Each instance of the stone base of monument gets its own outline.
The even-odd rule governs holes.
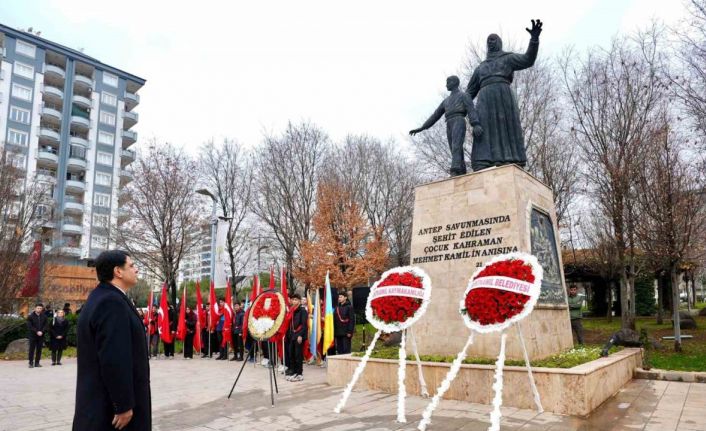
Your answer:
[[[470,278],[476,269],[495,256],[518,251],[535,255],[544,271],[540,297],[533,311],[520,325],[530,359],[539,359],[570,349],[573,345],[565,289],[554,201],[551,189],[522,169],[514,165],[507,165],[418,186],[415,190],[415,200],[411,249],[411,264],[422,268],[431,278],[433,288],[431,300],[426,313],[414,327],[420,354],[455,355],[460,351],[469,333],[459,313],[459,303]],[[498,354],[500,333],[477,334],[469,356],[493,358]],[[522,359],[523,355],[515,328],[508,328],[507,359]]]
[[[641,365],[641,349],[625,349],[606,357],[568,369],[548,368],[532,368],[533,373],[544,410],[560,414],[586,416],[606,400],[618,392],[620,388],[632,379],[636,369]],[[478,365],[464,364],[443,398],[482,404],[491,404],[494,393],[492,388],[494,371],[494,365]],[[366,389],[397,393],[398,360],[370,359],[354,390]],[[525,367],[504,366],[504,387],[511,389],[503,391],[503,406],[527,409],[536,409]],[[327,380],[329,384],[335,386],[346,386],[361,358],[348,355],[328,356]],[[446,376],[451,364],[443,363],[423,362],[423,373],[431,396]],[[408,360],[405,380],[407,395],[421,395],[416,362]]]

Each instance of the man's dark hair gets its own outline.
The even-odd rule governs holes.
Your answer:
[[[297,299],[301,300],[301,295],[297,293],[295,293],[289,297],[292,299]]]
[[[35,307],[44,307],[42,303],[37,303],[36,302]]]
[[[122,267],[126,263],[129,253],[122,250],[110,250],[102,252],[96,259],[95,262],[96,271],[99,282],[108,282],[114,279],[114,267]]]

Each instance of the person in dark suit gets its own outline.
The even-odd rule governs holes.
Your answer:
[[[61,365],[61,359],[63,351],[67,346],[67,339],[69,324],[68,320],[65,317],[65,313],[63,309],[58,309],[56,315],[51,324],[49,332],[50,334],[50,346],[52,361],[52,365]]]
[[[335,309],[334,316],[334,330],[336,354],[347,354],[351,353],[351,348],[352,336],[355,329],[355,317],[352,305],[348,299],[346,293],[341,291],[338,295],[338,303]]]
[[[173,305],[169,304],[168,307],[168,312],[169,324],[171,335],[172,342],[168,343],[163,341],[164,353],[165,359],[174,359],[175,346],[176,340],[176,332],[177,324],[175,311]]]
[[[289,327],[285,336],[289,340],[291,365],[289,365],[292,375],[288,376],[285,380],[297,382],[303,380],[303,344],[307,337],[307,331],[308,313],[306,309],[301,306],[301,296],[295,293],[291,297],[294,309]]]
[[[234,305],[234,318],[232,330],[233,347],[234,351],[234,356],[231,361],[244,361],[243,331],[245,313],[241,306],[240,302],[236,302]]]
[[[47,325],[48,320],[44,310],[43,304],[37,303],[33,312],[28,316],[27,321],[29,345],[29,352],[28,356],[29,364],[29,368],[40,367],[41,353],[44,341],[44,335]]]
[[[127,252],[116,250],[101,252],[95,262],[99,284],[90,294],[78,319],[77,332],[77,352],[78,362],[75,410],[72,431],[106,431],[110,430],[151,431],[151,403],[149,363],[143,323],[138,316],[137,311],[125,293],[137,283],[137,268]]]
[[[186,306],[185,310],[185,314],[186,332],[183,347],[183,354],[185,359],[193,359],[193,342],[195,334],[197,317],[190,307]]]

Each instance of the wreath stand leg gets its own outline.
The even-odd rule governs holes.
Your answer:
[[[425,431],[427,426],[430,424],[433,411],[435,410],[444,394],[449,388],[451,383],[455,378],[459,371],[463,362],[466,357],[466,352],[473,342],[475,332],[472,330],[463,349],[459,352],[444,380],[439,387],[431,401],[424,410],[421,421],[418,427],[419,431]]]
[[[228,397],[229,400],[237,383],[247,363],[247,360],[244,360],[240,370],[234,382]]]
[[[504,331],[501,334],[500,351],[496,362],[495,379],[493,386],[495,393],[493,401],[493,410],[491,413],[491,424],[487,431],[499,431],[501,414],[500,408],[502,404],[503,378],[503,370],[505,359],[505,351],[507,335]]]
[[[421,390],[420,388],[420,393],[423,398],[428,398],[429,396],[428,389],[424,377],[422,370],[422,366],[417,347],[416,340],[413,330],[413,326],[410,326],[409,330],[412,343],[413,350],[416,360],[418,371],[418,376],[420,384]]]
[[[362,373],[372,353],[372,351],[382,331],[378,330],[375,334],[363,357],[361,361],[356,368],[351,380],[345,389],[342,395],[341,399],[337,405],[334,410],[335,413],[340,413],[347,401],[351,393],[352,389]]]
[[[405,383],[406,361],[406,330],[403,330],[401,334],[399,353],[398,383],[398,395],[397,418],[397,422],[402,423],[406,423],[405,412],[405,406],[406,388]]]
[[[272,358],[273,356],[278,359],[277,347],[275,343],[270,343],[268,342],[269,349],[270,351],[270,355],[268,355]],[[278,386],[276,376],[277,371],[275,366],[276,365],[272,364],[272,372],[275,390],[275,391],[278,395]]]
[[[273,408],[274,406],[274,400],[273,381],[273,373],[270,372],[270,370],[267,370],[269,378],[270,387],[271,399],[271,404]],[[267,342],[268,352],[269,355],[270,353],[269,348],[270,344],[271,343]]]
[[[533,392],[534,397],[534,401],[539,412],[540,413],[544,412],[541,402],[539,393],[535,383],[528,354],[519,323],[519,322],[515,324],[523,352],[529,379],[530,385]]]

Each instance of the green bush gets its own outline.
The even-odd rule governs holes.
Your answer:
[[[27,337],[27,330],[26,321],[24,318],[16,317],[2,317],[0,320],[0,352],[3,352],[12,341]]]
[[[639,316],[652,316],[656,311],[656,304],[654,284],[654,278],[650,276],[641,276],[635,280],[635,304],[636,314]]]

